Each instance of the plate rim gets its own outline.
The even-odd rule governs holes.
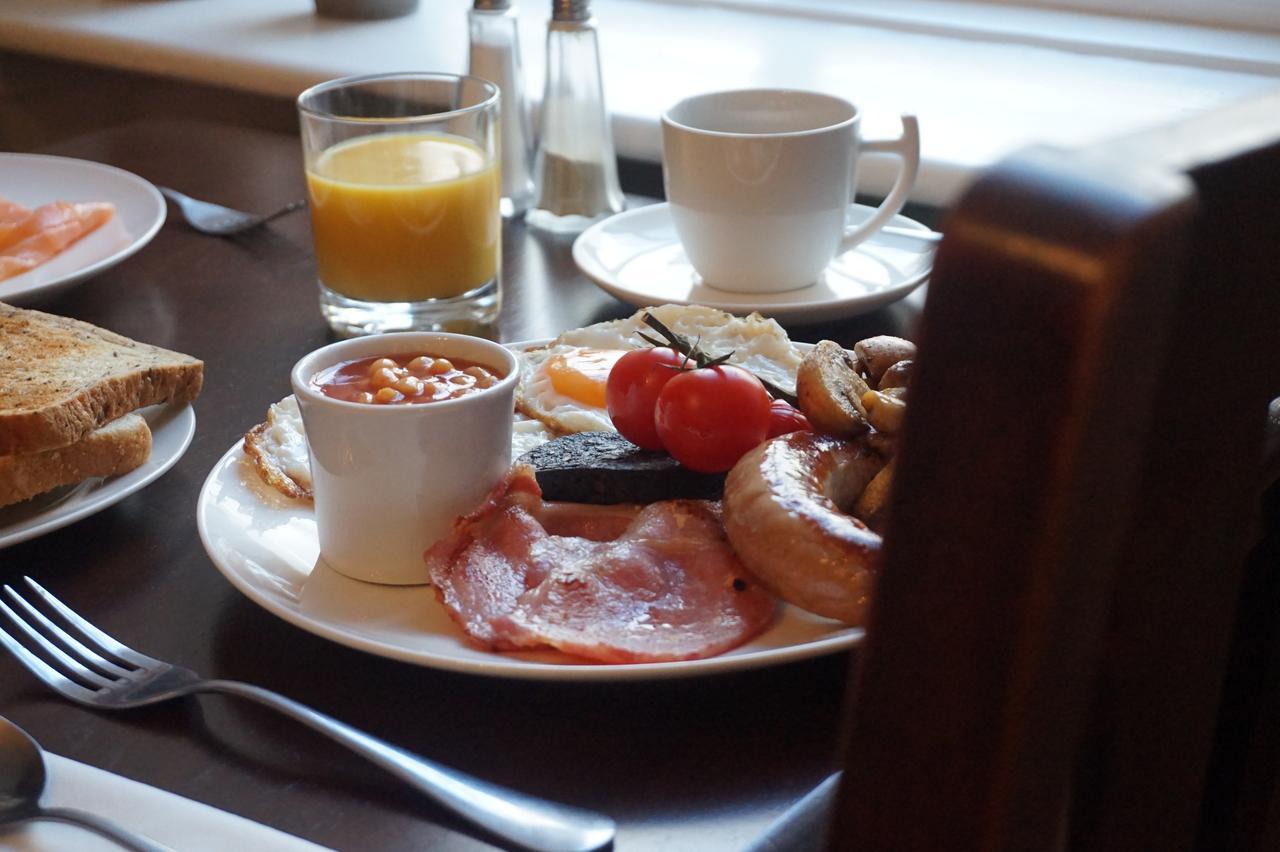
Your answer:
[[[927,263],[921,271],[894,285],[869,295],[838,300],[780,301],[775,303],[752,301],[735,301],[734,297],[748,298],[751,294],[735,294],[725,291],[726,299],[684,298],[674,300],[656,301],[619,284],[596,260],[589,247],[610,226],[616,227],[620,221],[645,216],[669,218],[670,202],[660,201],[620,212],[590,226],[573,241],[572,257],[580,272],[600,288],[627,304],[640,308],[668,302],[687,305],[699,304],[737,314],[756,313],[801,324],[848,318],[870,312],[904,298],[927,282],[932,272],[933,263]],[[895,226],[930,232],[928,226],[901,213],[896,213],[892,221]],[[850,250],[855,252],[875,239],[874,235]],[[867,205],[853,204],[849,206],[872,211],[876,209]],[[789,291],[765,296],[785,297]]]
[[[275,617],[316,636],[356,650],[426,668],[478,676],[520,680],[576,682],[662,680],[704,676],[770,667],[842,652],[857,646],[865,636],[865,628],[846,626],[829,635],[803,643],[739,654],[729,652],[700,660],[628,664],[565,664],[516,660],[492,651],[495,661],[482,663],[429,652],[415,651],[348,632],[313,619],[261,591],[216,555],[207,521],[214,482],[243,455],[243,440],[237,440],[220,456],[202,482],[196,505],[196,522],[201,544],[214,568],[242,595]],[[539,338],[505,343],[509,347],[526,348],[545,344],[553,338]],[[779,600],[779,609],[791,606]]]
[[[66,506],[54,507],[38,515],[17,531],[9,532],[0,529],[0,550],[56,531],[106,509],[148,486],[170,470],[185,454],[191,445],[196,427],[196,419],[193,404],[187,403],[180,407],[161,404],[140,409],[151,427],[151,416],[160,416],[172,408],[172,415],[159,429],[171,430],[168,434],[177,438],[177,444],[171,453],[161,458],[156,466],[135,479],[128,479],[133,471],[104,479],[102,485],[64,512],[58,512]],[[156,460],[154,455],[155,439],[153,430],[153,449],[144,466]]]
[[[497,658],[492,662],[477,662],[431,652],[417,651],[345,631],[339,627],[308,617],[277,599],[264,594],[241,574],[224,563],[211,543],[206,518],[210,513],[211,487],[218,477],[240,461],[242,442],[236,441],[217,461],[202,484],[196,508],[197,529],[206,554],[216,570],[240,593],[270,614],[308,633],[355,650],[429,669],[503,679],[571,682],[678,679],[770,667],[845,651],[858,645],[866,634],[863,628],[847,627],[834,634],[800,644],[735,655],[730,653],[697,660],[630,664],[564,664],[503,658],[500,652],[489,652]]]
[[[91,160],[57,155],[16,152],[0,152],[0,166],[7,160],[41,161],[55,166],[71,164],[70,168],[80,168],[101,173],[130,184],[144,193],[152,204],[153,211],[145,228],[126,245],[109,255],[85,266],[49,280],[17,287],[11,292],[8,287],[16,282],[21,285],[21,279],[35,270],[31,270],[0,283],[7,286],[0,290],[0,300],[13,304],[19,304],[18,300],[42,297],[94,276],[124,261],[145,247],[159,231],[167,219],[167,206],[157,187],[149,181],[132,172],[116,166]]]
[[[209,560],[223,577],[246,598],[272,615],[308,633],[358,651],[430,669],[502,679],[572,682],[675,679],[767,667],[844,651],[857,645],[865,634],[862,628],[848,627],[836,634],[802,644],[738,655],[726,654],[699,660],[632,664],[564,664],[503,658],[499,652],[489,652],[497,658],[492,662],[476,662],[431,652],[417,651],[355,634],[309,617],[271,597],[263,594],[241,574],[222,564],[211,546],[205,520],[211,485],[217,476],[240,461],[241,445],[238,441],[228,449],[213,467],[202,486],[196,510],[197,529]]]

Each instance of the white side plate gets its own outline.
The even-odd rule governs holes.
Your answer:
[[[45,155],[0,153],[0,196],[30,208],[54,201],[79,202],[109,202],[115,205],[115,215],[106,223],[43,264],[23,274],[0,282],[0,301],[23,304],[45,297],[99,273],[123,261],[148,243],[166,220],[166,208],[163,198],[152,184],[127,171],[95,162]]]
[[[194,409],[189,404],[181,407],[167,406],[152,406],[140,410],[152,432],[152,450],[150,456],[140,467],[121,475],[104,479],[94,478],[40,495],[22,503],[0,508],[0,549],[51,532],[104,509],[148,485],[172,467],[183,455],[191,442],[195,429]]]

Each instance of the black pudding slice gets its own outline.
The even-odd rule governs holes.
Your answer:
[[[643,450],[616,433],[600,431],[576,433],[554,439],[523,454],[517,461],[531,464],[545,500],[598,504],[647,503],[668,499],[718,499],[722,496],[725,473],[708,474],[687,470],[666,453]]]

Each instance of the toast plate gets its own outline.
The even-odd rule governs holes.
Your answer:
[[[286,498],[265,484],[237,441],[212,469],[202,487],[197,506],[197,524],[201,540],[213,564],[236,589],[272,614],[297,627],[342,645],[380,656],[432,668],[503,678],[563,681],[653,680],[704,675],[777,665],[842,651],[861,641],[864,631],[781,603],[772,627],[750,642],[716,657],[692,661],[632,664],[594,664],[553,651],[496,653],[472,646],[443,609],[430,586],[389,586],[356,581],[334,571],[320,558],[314,511],[307,502]]]
[[[166,209],[163,198],[152,184],[130,172],[95,162],[47,155],[0,153],[0,196],[30,208],[53,201],[82,202],[110,202],[117,208],[110,220],[46,262],[22,274],[0,282],[0,301],[16,304],[25,304],[49,296],[110,268],[134,254],[149,242],[165,221]]]
[[[735,293],[704,285],[689,261],[677,236],[668,203],[659,203],[619,213],[586,229],[573,244],[573,257],[580,270],[600,288],[634,307],[649,307],[668,303],[704,305],[736,314],[758,313],[789,324],[827,322],[870,312],[907,296],[927,280],[932,269],[934,243],[909,236],[904,232],[917,231],[926,236],[933,233],[926,225],[899,214],[889,221],[900,233],[877,232],[830,263],[818,282],[803,288],[777,293]],[[849,224],[857,224],[874,214],[874,208],[856,204],[850,207]]]
[[[139,409],[152,431],[152,449],[149,457],[140,467],[121,475],[107,478],[93,477],[75,485],[57,489],[18,504],[0,508],[0,549],[34,538],[61,528],[109,507],[151,483],[171,468],[187,450],[195,431],[195,415],[191,404],[180,406],[157,405]]]

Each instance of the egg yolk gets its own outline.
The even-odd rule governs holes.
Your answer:
[[[555,354],[545,362],[545,370],[556,393],[593,407],[603,409],[606,404],[606,383],[612,367],[625,353],[619,350],[576,349],[569,352]]]

